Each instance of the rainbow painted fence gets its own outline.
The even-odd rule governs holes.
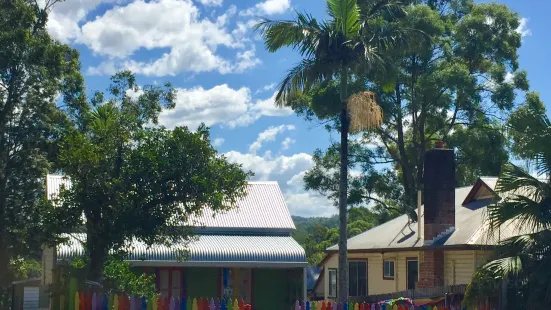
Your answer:
[[[72,299],[65,302],[64,296],[61,296],[61,305],[68,305],[68,309],[61,308],[60,310],[252,310],[252,306],[244,303],[243,301],[234,300],[193,298],[179,300],[175,298],[168,299],[160,297],[149,298],[136,296],[120,295],[113,295],[77,292]],[[357,303],[341,304],[322,301],[316,302],[306,302],[296,301],[294,309],[297,310],[454,310],[447,307],[415,306],[395,305],[391,306],[383,304],[375,304]]]
[[[166,299],[168,298],[156,297],[150,298],[144,297],[112,294],[114,295],[77,292],[72,299],[66,302],[64,296],[61,296],[61,305],[68,305],[68,309],[61,308],[60,310],[252,310],[251,305],[246,304],[242,301],[234,300],[227,300],[195,298],[186,300],[184,299],[180,300],[176,298]]]
[[[448,307],[415,306],[395,305],[391,306],[387,305],[359,303],[354,303],[344,304],[327,302],[323,301],[309,302],[301,303],[297,301],[295,306],[295,310],[453,310]]]

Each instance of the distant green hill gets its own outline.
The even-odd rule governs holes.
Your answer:
[[[328,217],[315,217],[309,218],[297,216],[292,216],[296,229],[292,236],[305,249],[308,261],[310,265],[316,265],[322,260],[325,255],[325,249],[337,243],[338,241],[338,215]],[[394,217],[397,214],[390,214],[386,212],[374,212],[368,208],[358,207],[349,210],[348,223],[347,227],[348,231],[348,238],[361,233]]]

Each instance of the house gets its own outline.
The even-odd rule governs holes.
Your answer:
[[[295,227],[277,182],[250,182],[247,186],[247,195],[238,201],[236,208],[216,215],[209,209],[204,210],[203,214],[190,220],[194,223],[196,238],[186,245],[174,244],[170,246],[156,245],[149,247],[142,243],[135,241],[129,248],[128,259],[136,271],[156,275],[157,291],[165,297],[220,297],[224,296],[241,299],[259,309],[273,310],[289,309],[295,301],[306,297],[306,272],[307,264],[304,249],[290,236]],[[85,234],[71,234],[69,243],[59,245],[54,249],[45,250],[43,263],[47,271],[44,281],[48,283],[55,282],[55,271],[67,261],[84,254],[81,240],[85,239]],[[70,182],[61,175],[47,175],[47,197],[52,198],[58,193],[62,183],[70,187]],[[183,259],[181,249],[187,250]]]
[[[424,195],[424,205],[419,206],[417,213],[421,215],[417,223],[412,222],[407,215],[403,215],[348,239],[349,277],[349,296],[357,297],[398,292],[412,289],[429,288],[470,283],[476,269],[487,262],[492,248],[498,244],[499,240],[519,234],[514,225],[506,225],[494,232],[490,233],[485,216],[486,209],[497,197],[494,191],[497,181],[496,177],[481,177],[473,185],[456,188],[454,152],[448,149],[436,148],[425,153]],[[322,272],[313,290],[327,299],[337,298],[338,246],[333,246],[327,249],[327,255],[321,264]]]

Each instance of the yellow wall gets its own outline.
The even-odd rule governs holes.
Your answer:
[[[382,253],[349,253],[349,260],[368,260],[368,294],[371,295],[387,293],[398,291],[406,290],[406,258],[418,257],[418,251],[410,251],[406,252],[393,252],[381,254]],[[328,295],[329,284],[328,269],[333,268],[338,268],[338,254],[333,254],[327,261],[324,267],[325,268],[324,287],[326,300]],[[395,260],[395,276],[394,280],[387,280],[383,279],[383,260]]]
[[[406,252],[372,253],[349,253],[349,260],[359,259],[368,261],[368,294],[372,295],[388,293],[406,290],[406,258],[415,257],[419,258],[419,251],[410,251]],[[476,269],[476,268],[486,263],[490,252],[486,251],[462,250],[444,251],[444,284],[448,285],[469,284]],[[329,284],[328,269],[333,268],[338,268],[338,256],[335,252],[326,262],[324,266],[324,270],[323,287],[326,299],[327,299]],[[394,280],[383,280],[383,260],[390,259],[395,260],[395,276]]]

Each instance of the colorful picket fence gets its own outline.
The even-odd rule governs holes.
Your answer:
[[[251,305],[246,304],[242,301],[234,300],[193,298],[185,299],[172,298],[170,299],[159,297],[149,298],[145,297],[111,294],[113,295],[90,293],[76,292],[73,299],[68,301],[68,309],[63,309],[63,307],[59,310],[252,310]],[[63,296],[61,296],[61,306],[66,304]]]
[[[347,304],[326,302],[325,301],[303,302],[297,301],[295,305],[295,310],[455,310],[448,307],[426,306],[417,306],[395,305],[391,306],[389,305],[381,304],[351,303]]]

